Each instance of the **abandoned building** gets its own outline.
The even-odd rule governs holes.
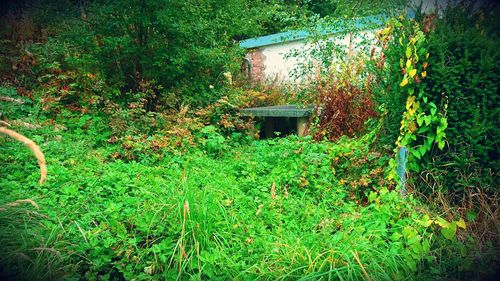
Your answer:
[[[291,55],[292,52],[304,54],[311,51],[317,43],[309,39],[320,36],[322,41],[332,41],[347,48],[351,48],[356,49],[362,40],[368,40],[375,43],[375,37],[376,31],[380,30],[384,23],[384,16],[371,16],[362,18],[350,19],[344,19],[337,24],[335,28],[318,28],[314,32],[302,30],[290,31],[247,39],[240,42],[240,46],[246,49],[246,54],[243,64],[243,69],[244,73],[249,80],[257,82],[276,81],[291,82],[295,82],[301,78],[293,77],[292,72],[302,63],[304,63],[304,56],[299,57]]]

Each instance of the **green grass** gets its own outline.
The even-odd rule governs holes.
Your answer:
[[[31,260],[21,267],[3,266],[16,274],[31,274],[33,280],[59,279],[62,273],[67,278],[147,280],[154,279],[209,280],[297,280],[337,279],[342,280],[408,280],[434,259],[427,248],[432,240],[427,230],[418,224],[417,201],[411,198],[403,199],[395,192],[387,191],[382,171],[389,158],[370,151],[371,134],[359,139],[342,139],[337,143],[316,143],[306,138],[290,138],[235,144],[225,151],[214,154],[195,147],[183,155],[168,155],[160,161],[152,162],[145,156],[141,162],[114,160],[109,156],[118,148],[112,145],[97,146],[91,135],[74,135],[66,131],[59,136],[48,128],[24,132],[40,144],[48,162],[48,178],[46,184],[39,186],[36,162],[22,145],[2,137],[0,152],[0,169],[1,205],[20,199],[32,198],[40,207],[37,212],[44,216],[32,219],[35,223],[26,222],[27,213],[13,215],[19,222],[12,224],[5,213],[0,212],[2,232],[2,244],[15,240],[19,244],[3,249],[11,253],[17,252],[31,253],[33,248],[48,248],[41,260]],[[48,266],[53,267],[54,276],[41,276],[36,273]],[[27,238],[21,233],[31,233],[30,243],[23,243]]]

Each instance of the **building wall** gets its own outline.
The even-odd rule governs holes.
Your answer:
[[[266,76],[265,71],[266,57],[263,52],[264,48],[256,48],[258,49],[253,49],[248,52],[247,53],[246,58],[250,63],[250,65],[251,69],[249,73],[250,77],[247,77],[253,81],[257,81],[261,82],[265,81]]]
[[[251,62],[252,71],[251,72],[252,80],[260,82],[270,81],[275,82],[300,82],[308,77],[301,77],[297,78],[292,75],[294,69],[305,63],[304,58],[309,57],[304,53],[308,53],[316,45],[303,40],[298,41],[291,41],[278,44],[265,46],[250,50],[247,54],[246,58]],[[361,37],[367,38],[375,44],[375,31],[361,31],[358,35],[353,37],[353,49],[360,45]],[[342,45],[347,49],[350,41],[350,35],[340,36],[331,36],[328,40],[334,40],[336,44]],[[286,57],[293,52],[298,52],[302,53],[302,58],[292,57]]]
[[[266,59],[264,62],[264,75],[267,80],[276,81],[290,81],[292,78],[291,73],[295,68],[299,66],[301,60],[294,57],[287,58],[286,55],[290,53],[294,50],[299,50],[303,52],[307,49],[308,45],[305,41],[293,41],[291,42],[287,42],[283,44],[265,46],[261,48],[262,52]]]

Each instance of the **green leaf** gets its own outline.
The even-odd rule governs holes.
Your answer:
[[[425,120],[426,126],[429,126],[430,125],[432,120],[431,117],[432,116],[427,115],[426,117],[425,115]]]
[[[447,129],[448,124],[447,119],[446,117],[441,117],[440,122],[440,127],[444,128],[443,129],[443,131],[446,127]]]
[[[418,126],[421,127],[424,121],[424,116],[423,116],[420,114],[418,114],[416,119]]]
[[[424,133],[430,130],[430,127],[424,126],[422,127],[420,127],[418,131],[418,133]]]
[[[427,151],[428,150],[426,146],[425,145],[421,145],[419,148],[419,151],[422,156],[425,155],[425,154]]]
[[[435,223],[441,227],[444,228],[448,228],[450,225],[450,223],[439,216],[437,216]]]
[[[397,232],[393,233],[390,237],[391,241],[395,241],[393,242],[400,240],[402,236],[399,232]]]
[[[410,57],[412,53],[411,47],[409,45],[406,49],[406,57],[409,58],[410,58]]]
[[[428,135],[427,138],[427,143],[428,145],[432,145],[432,143],[433,143],[435,139],[435,135],[432,133]]]
[[[431,103],[428,103],[430,107],[431,106],[430,112],[431,110],[431,115],[435,115],[437,111],[437,107],[433,102],[429,102]]]
[[[466,213],[466,217],[469,222],[473,222],[477,219],[477,215],[478,216],[476,212],[472,211],[470,211]]]
[[[438,148],[441,150],[444,148],[445,144],[446,143],[442,140],[438,142]]]
[[[441,232],[446,239],[451,240],[455,237],[456,232],[457,228],[457,226],[455,222],[454,222],[450,224],[449,223],[449,227],[443,228],[442,227]]]
[[[423,253],[422,252],[422,247],[420,243],[413,243],[411,247],[414,253],[419,254]]]
[[[428,240],[424,240],[422,243],[422,253],[425,254],[429,253],[430,251],[430,244]]]
[[[411,151],[412,155],[413,155],[418,159],[422,158],[421,157],[421,155],[419,151],[417,150],[412,149]]]

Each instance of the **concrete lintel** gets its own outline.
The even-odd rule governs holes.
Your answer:
[[[302,107],[295,105],[281,105],[279,106],[273,106],[259,107],[243,109],[241,111],[244,116],[267,117],[305,117],[310,116],[313,110],[313,106]]]

